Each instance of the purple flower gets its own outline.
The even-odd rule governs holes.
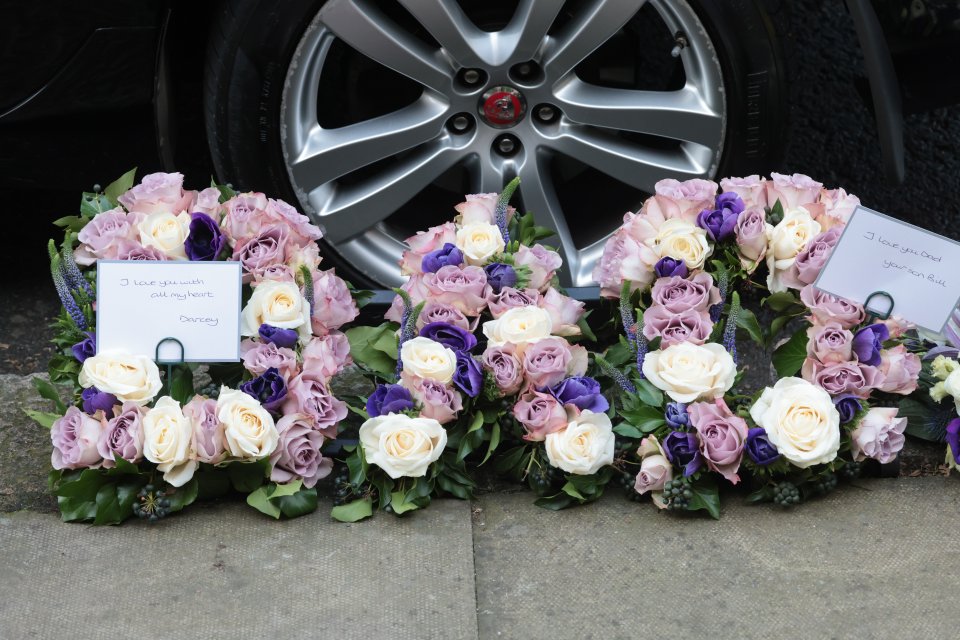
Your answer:
[[[669,257],[664,257],[659,260],[654,267],[656,274],[659,278],[675,276],[685,278],[688,274],[688,268],[683,260],[679,260]]]
[[[98,410],[103,410],[108,419],[113,417],[114,413],[114,406],[120,403],[114,395],[99,390],[95,387],[90,387],[83,390],[81,394],[83,405],[83,411],[91,416]]]
[[[680,430],[690,426],[690,420],[685,403],[671,402],[666,405],[665,414],[665,419],[668,426],[675,430]]]
[[[279,348],[293,348],[297,343],[299,336],[298,332],[293,329],[287,329],[275,327],[267,324],[262,324],[258,329],[259,337],[266,343],[271,343],[275,345]]]
[[[94,332],[84,332],[87,337],[83,340],[70,347],[75,358],[81,363],[82,363],[88,358],[96,355],[96,341]]]
[[[518,278],[515,270],[511,265],[500,263],[492,263],[485,266],[484,270],[487,276],[487,281],[490,285],[494,294],[499,294],[503,287],[514,287],[517,283]]]
[[[409,391],[400,385],[396,384],[380,384],[369,397],[366,403],[366,410],[370,418],[392,413],[400,413],[406,410],[413,409],[415,405]]]
[[[240,390],[258,400],[268,410],[272,412],[278,412],[281,405],[287,396],[286,384],[278,369],[271,367],[261,375],[240,385]]]
[[[428,338],[449,348],[456,352],[463,351],[470,352],[477,344],[477,339],[472,333],[454,325],[442,322],[435,322],[426,325],[420,330],[419,335]]]
[[[434,273],[442,267],[450,265],[459,266],[464,263],[464,258],[463,254],[454,244],[447,242],[439,249],[428,253],[423,256],[421,262],[421,270],[424,272]]]
[[[881,362],[881,357],[882,343],[889,338],[889,330],[885,324],[877,323],[866,327],[858,331],[854,336],[852,346],[854,352],[861,363],[872,366],[878,366]]]
[[[453,378],[453,383],[466,394],[470,397],[477,397],[480,393],[483,387],[483,373],[479,363],[468,353],[462,351],[456,351],[456,369]]]
[[[189,227],[189,233],[184,245],[186,255],[192,261],[211,261],[216,259],[223,249],[226,243],[226,238],[215,221],[205,213],[196,212],[191,214],[192,220]]]
[[[602,413],[607,411],[609,407],[608,401],[601,395],[599,383],[595,379],[585,376],[575,376],[566,379],[546,390],[563,405],[571,404],[582,411],[589,410],[596,413]]]
[[[699,448],[696,434],[691,432],[671,431],[664,440],[662,445],[669,460],[676,466],[683,469],[683,476],[690,476],[701,468],[703,461]]]
[[[774,462],[779,459],[780,455],[776,448],[769,440],[765,430],[762,428],[751,428],[748,432],[745,444],[745,450],[752,461],[756,464],[762,466],[766,466]]]
[[[950,421],[946,428],[946,440],[954,459],[955,463],[960,464],[960,418],[957,418]]]
[[[745,208],[744,203],[735,192],[725,192],[716,197],[716,208],[712,210],[704,210],[697,216],[697,224],[708,232],[711,238],[718,242],[734,236],[736,225],[740,214]]]
[[[857,413],[863,408],[859,398],[851,394],[843,394],[834,398],[833,402],[840,415],[840,420],[841,424],[846,424],[853,420]]]

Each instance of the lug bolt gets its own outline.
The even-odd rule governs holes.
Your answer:
[[[462,72],[462,78],[464,83],[468,85],[475,85],[480,81],[481,77],[481,71],[474,69],[467,69]]]
[[[496,143],[496,147],[501,154],[508,155],[514,152],[518,146],[516,142],[511,136],[501,136]]]
[[[522,77],[526,77],[530,75],[532,71],[532,66],[528,63],[523,63],[518,65],[516,69],[517,74]]]
[[[458,114],[451,119],[450,126],[455,132],[460,133],[467,131],[471,125],[471,120],[466,114]]]
[[[551,122],[557,117],[557,111],[552,105],[541,105],[536,110],[536,117],[543,122]]]

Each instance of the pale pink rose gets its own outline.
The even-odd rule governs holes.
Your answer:
[[[509,343],[499,346],[487,347],[482,356],[482,367],[490,372],[496,384],[502,395],[509,395],[517,392],[520,388],[523,381],[523,367],[516,354],[516,346]]]
[[[408,250],[403,252],[399,264],[401,271],[401,275],[406,276],[410,276],[418,274],[422,274],[422,260],[423,256],[412,251]]]
[[[453,222],[448,222],[441,225],[429,228],[426,232],[422,231],[406,239],[406,243],[414,253],[422,256],[439,249],[446,243],[456,243],[456,227]]]
[[[103,457],[103,468],[113,468],[116,464],[115,455],[131,463],[136,463],[143,459],[142,451],[143,445],[142,418],[147,409],[130,402],[124,403],[118,415],[108,421],[104,417],[101,421],[103,427],[97,445],[98,453]]]
[[[790,268],[781,274],[782,281],[788,287],[799,289],[816,281],[821,271],[826,264],[843,230],[843,226],[835,226],[816,236],[797,256]]]
[[[823,363],[834,363],[850,361],[853,359],[852,349],[853,333],[835,322],[829,322],[824,325],[814,324],[807,329],[808,342],[807,347],[808,357],[816,359]]]
[[[425,298],[429,297],[453,306],[468,316],[477,316],[486,306],[486,296],[489,291],[484,270],[480,267],[474,266],[461,267],[452,265],[441,267],[436,273],[428,273],[423,275],[423,284],[429,293]]]
[[[806,380],[821,387],[832,396],[851,394],[861,398],[867,398],[873,389],[880,388],[883,382],[884,377],[881,371],[876,367],[854,362],[833,362],[825,364],[808,357],[801,368],[801,376]]]
[[[350,355],[350,345],[346,335],[338,331],[334,331],[325,336],[312,338],[302,351],[303,365],[303,370],[312,372],[326,379],[331,378],[353,361]]]
[[[573,336],[582,334],[578,323],[585,311],[585,303],[563,295],[551,286],[542,297],[537,305],[547,311],[550,315],[552,322],[551,334],[559,336]]]
[[[881,362],[878,367],[884,378],[879,387],[880,391],[897,394],[908,395],[914,392],[918,386],[921,367],[921,361],[918,355],[908,352],[905,346],[899,345],[892,348],[881,350]]]
[[[223,207],[219,201],[220,195],[220,191],[215,187],[209,187],[199,192],[195,193],[193,198],[187,209],[189,213],[197,212],[206,214],[219,223],[223,215]]]
[[[735,177],[725,178],[720,181],[720,186],[723,192],[734,192],[742,199],[747,208],[759,207],[761,209],[768,206],[766,194],[766,180],[755,174],[744,177]]]
[[[322,237],[320,229],[294,207],[282,200],[270,198],[265,209],[267,217],[272,221],[283,225],[289,230],[291,242],[301,246],[307,246],[314,243]]]
[[[915,324],[897,316],[890,316],[888,319],[880,321],[888,328],[890,338],[893,339],[899,338],[909,331],[916,328]]]
[[[271,470],[270,480],[277,483],[286,483],[297,479],[302,480],[305,488],[313,488],[320,479],[328,476],[333,471],[333,460],[320,454],[325,440],[323,434],[315,429],[312,418],[304,414],[295,413],[281,417],[276,426],[279,436],[277,447],[270,456]]]
[[[814,322],[824,324],[834,321],[841,325],[844,329],[849,329],[862,323],[865,317],[865,312],[863,306],[847,300],[816,289],[811,283],[800,290],[800,299],[810,312]]]
[[[504,286],[499,293],[495,293],[490,289],[487,296],[488,309],[494,319],[498,319],[504,313],[508,310],[515,307],[536,306],[540,306],[541,298],[540,292],[536,289],[529,288],[521,290]]]
[[[673,201],[679,209],[679,214],[669,217],[682,217],[692,222],[701,211],[714,208],[718,185],[712,181],[700,179],[692,179],[681,182],[674,179],[659,180],[655,185],[655,195],[665,197]]]
[[[788,175],[771,172],[771,180],[766,182],[768,206],[772,208],[779,199],[784,211],[802,206],[812,213],[813,209],[807,206],[817,203],[822,185],[808,176],[801,174]]]
[[[460,225],[480,223],[496,224],[494,216],[499,194],[495,193],[466,195],[466,201],[455,206],[455,208],[459,215],[458,221]],[[508,206],[506,210],[508,222],[515,213],[514,207]]]
[[[675,276],[665,277],[657,279],[651,290],[651,297],[654,305],[662,306],[666,310],[673,313],[681,313],[689,310],[693,310],[701,313],[708,312],[710,308],[722,301],[719,291],[714,285],[712,276],[706,273],[699,273],[688,279]]]
[[[224,217],[221,223],[221,227],[232,245],[236,246],[240,242],[258,234],[262,226],[268,224],[269,218],[266,210],[268,202],[264,193],[239,193],[223,204]]]
[[[612,235],[605,244],[603,253],[592,274],[593,279],[598,282],[601,288],[601,296],[609,298],[620,298],[623,283],[627,281],[631,282],[631,290],[644,289],[652,282],[655,274],[654,267],[658,258],[652,249],[630,235],[625,225]],[[639,217],[628,213],[631,222]]]
[[[420,416],[436,420],[443,425],[455,420],[463,407],[461,394],[451,386],[446,385],[435,380],[420,378],[404,377],[401,382],[410,392],[412,397],[421,405]]]
[[[226,456],[225,426],[219,420],[217,416],[217,404],[216,400],[197,395],[183,407],[183,413],[191,422],[193,426],[192,447],[197,461],[209,464],[218,464],[224,460]]]
[[[547,435],[564,429],[568,423],[568,419],[565,409],[552,395],[531,389],[522,394],[513,409],[513,415],[523,426],[527,433],[522,437],[528,441],[540,442],[545,440]]]
[[[287,264],[277,264],[270,266],[255,274],[252,286],[256,286],[262,282],[268,281],[283,282],[296,282],[296,275],[293,270]]]
[[[118,207],[97,215],[81,229],[78,235],[78,239],[81,244],[75,251],[75,260],[80,265],[85,266],[95,263],[97,259],[113,260],[118,259],[119,250],[124,243],[139,245],[135,216],[128,214],[122,209]]]
[[[327,381],[323,376],[316,372],[303,371],[289,381],[287,389],[287,398],[282,407],[282,414],[301,413],[307,414],[314,420],[316,429],[326,437],[333,438],[337,437],[338,425],[346,416],[348,412],[346,404],[334,397],[327,387]]]
[[[451,305],[433,300],[427,300],[424,305],[417,319],[416,326],[418,331],[428,324],[436,322],[441,322],[456,326],[467,331],[472,331],[473,328],[469,319],[458,309]]]
[[[319,252],[319,245],[314,242],[312,242],[304,246],[301,246],[291,242],[287,246],[286,262],[292,271],[299,272],[305,266],[311,271],[318,269],[322,259]]]
[[[427,301],[432,295],[431,291],[427,288],[424,282],[424,278],[425,274],[416,274],[407,279],[400,288],[410,295],[412,305],[415,307],[421,302]],[[387,320],[398,323],[402,321],[404,305],[403,300],[400,296],[395,296],[390,306],[384,316]]]
[[[688,342],[699,345],[703,344],[710,335],[713,325],[708,314],[691,309],[678,313],[671,312],[661,305],[655,305],[645,310],[643,317],[643,335],[649,340],[659,336],[662,340],[662,348],[684,342]]]
[[[878,460],[882,464],[886,464],[895,460],[905,443],[904,431],[907,425],[907,418],[897,418],[898,408],[871,408],[859,423],[857,427],[851,434],[851,453],[855,461],[861,461],[867,458]]]
[[[240,348],[243,367],[255,377],[264,374],[269,368],[276,368],[284,379],[288,380],[299,372],[296,354],[292,349],[277,346],[272,343],[261,342],[257,340],[246,339],[241,342]]]
[[[248,284],[269,268],[285,264],[287,247],[289,240],[289,233],[286,227],[278,225],[273,225],[265,228],[257,234],[249,237],[235,245],[232,255],[232,259],[241,263],[244,272],[243,281]]]
[[[322,336],[355,319],[360,314],[346,282],[336,275],[334,268],[326,271],[316,271],[312,273],[313,280],[314,298],[312,306],[312,328],[315,335]]]
[[[762,263],[766,255],[768,240],[768,230],[770,226],[766,221],[765,212],[759,206],[746,209],[740,213],[734,229],[738,251],[740,256],[742,266],[751,273]]]
[[[50,433],[53,449],[51,457],[51,463],[54,469],[75,469],[100,467],[104,459],[97,448],[101,433],[106,427],[106,423],[87,415],[74,406],[70,406],[64,415],[53,423]]]
[[[718,472],[734,485],[739,482],[738,470],[742,459],[744,445],[748,432],[748,427],[744,419],[732,413],[722,398],[718,398],[714,403],[700,402],[690,404],[687,409],[692,425],[696,430],[701,453],[709,469]]]
[[[129,241],[125,240],[120,242],[116,248],[116,255],[114,259],[128,261],[164,261],[169,260],[169,256],[155,246],[145,247],[136,241]]]
[[[155,173],[144,176],[140,183],[118,197],[118,202],[129,211],[147,214],[166,212],[177,214],[187,209],[194,197],[194,191],[183,191],[183,175],[179,173]]]
[[[667,505],[663,497],[663,487],[665,483],[673,479],[672,466],[656,437],[651,435],[646,437],[642,440],[637,453],[641,460],[641,469],[635,481],[634,489],[641,494],[650,491],[653,504],[663,510]]]
[[[817,219],[824,231],[836,226],[842,226],[847,223],[854,209],[861,204],[857,196],[846,193],[844,189],[840,188],[833,190],[821,190],[820,202],[823,206],[823,212]]]
[[[519,250],[514,254],[515,266],[528,266],[531,272],[528,287],[542,291],[549,285],[555,274],[562,264],[562,260],[557,252],[550,250],[540,244],[536,244],[532,247],[520,246]]]
[[[549,337],[540,340],[527,346],[523,353],[522,359],[525,380],[532,386],[541,388],[553,386],[568,376],[567,371],[572,359],[570,345],[562,338]]]

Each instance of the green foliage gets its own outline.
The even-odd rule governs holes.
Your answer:
[[[133,186],[136,174],[137,168],[135,167],[128,171],[107,186],[104,190],[104,194],[114,208],[119,205],[118,198]]]
[[[42,412],[28,409],[23,409],[24,414],[36,422],[41,426],[45,428],[50,429],[56,420],[60,418],[62,414]]]
[[[646,405],[653,407],[661,407],[663,404],[663,395],[661,391],[646,379],[637,381],[636,386],[637,391],[636,396],[639,401]]]
[[[210,186],[217,188],[220,193],[219,201],[221,204],[226,202],[238,194],[230,185],[218,184],[215,179],[211,176]]]
[[[761,306],[768,306],[775,312],[794,311],[804,312],[805,307],[799,300],[793,292],[787,291],[773,293],[762,300],[761,301]]]
[[[355,362],[387,379],[393,379],[396,370],[397,346],[397,333],[398,328],[395,323],[384,323],[375,327],[354,327],[345,331],[350,344],[350,352]]]
[[[596,473],[591,475],[580,475],[570,474],[566,476],[566,481],[559,493],[549,496],[540,498],[535,501],[536,506],[552,510],[559,510],[575,504],[584,504],[594,501],[602,496],[605,487],[616,471],[611,467],[604,467]]]
[[[772,362],[776,370],[779,377],[787,377],[795,375],[801,368],[806,357],[807,353],[807,344],[808,340],[805,327],[797,331],[790,339],[775,350],[772,356]]]
[[[915,396],[902,399],[900,403],[898,416],[907,418],[907,426],[904,432],[909,435],[933,442],[941,442],[945,440],[947,423],[955,416],[955,409],[952,403],[946,406],[935,403],[931,400],[921,400]]]
[[[285,484],[270,483],[259,488],[248,495],[247,500],[248,505],[277,520],[282,516],[293,518],[308,514],[316,510],[318,501],[316,488],[303,488],[301,479]]]
[[[30,380],[40,396],[54,403],[54,407],[61,416],[66,412],[67,408],[62,400],[58,391],[53,385],[39,377],[34,377]]]
[[[182,404],[189,402],[194,397],[193,374],[191,367],[186,364],[182,364],[173,367],[171,379],[166,382],[169,387],[169,394],[176,400]]]
[[[713,478],[704,474],[696,481],[690,484],[690,488],[693,493],[693,497],[689,502],[687,509],[688,511],[706,510],[711,517],[715,519],[720,519],[720,503],[717,485]]]
[[[51,490],[57,498],[62,520],[66,522],[77,521],[91,521],[95,525],[118,524],[133,516],[133,505],[139,491],[148,481],[148,477],[140,473],[134,465],[120,459],[115,469],[87,469],[71,471],[52,471],[49,480]]]
[[[372,516],[373,511],[371,498],[362,498],[343,505],[335,506],[331,511],[331,516],[338,521],[348,523],[356,522]]]
[[[766,346],[766,341],[763,330],[760,325],[755,315],[751,310],[741,307],[736,319],[738,327],[746,331],[750,337],[754,342],[762,347]]]
[[[263,484],[265,479],[269,476],[270,466],[269,458],[265,458],[260,460],[252,462],[233,462],[227,465],[226,469],[233,487],[239,492],[246,494],[253,492]]]
[[[201,463],[194,475],[198,483],[198,498],[203,499],[210,499],[222,497],[229,492],[231,485],[229,473],[226,467],[224,467]]]

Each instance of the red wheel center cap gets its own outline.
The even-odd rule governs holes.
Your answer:
[[[514,125],[522,119],[526,109],[526,103],[521,93],[510,86],[498,86],[490,89],[482,95],[479,107],[480,115],[492,126],[499,128],[506,128]]]

